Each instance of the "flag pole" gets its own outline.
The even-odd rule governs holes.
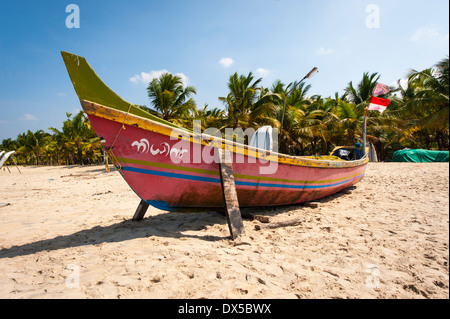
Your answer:
[[[285,95],[283,107],[281,123],[280,128],[280,132],[281,134],[281,129],[283,125],[284,120],[287,97],[287,96],[294,91],[296,87],[300,85],[304,80],[312,78],[313,76],[319,72],[317,67],[314,67],[309,73],[300,80],[300,82],[296,83],[290,91],[285,93]]]
[[[367,115],[368,106],[367,106],[364,113],[363,122],[363,154],[362,158],[364,158],[366,154],[366,143],[367,133],[366,135],[367,124],[366,113]]]
[[[363,153],[362,158],[364,158],[366,154],[366,150],[367,128],[367,119],[366,117],[369,105],[370,105],[370,101],[369,100],[369,104],[366,106],[363,119]],[[373,89],[371,95],[371,99],[372,97],[377,85],[377,83],[376,83]]]
[[[377,87],[380,83],[376,83],[372,91],[371,98],[368,105],[367,105],[364,113],[363,122],[363,158],[366,154],[367,134],[367,112],[371,104],[374,99],[374,94]],[[377,96],[386,94],[390,91],[389,87],[381,83],[382,87],[381,92],[377,92]],[[381,105],[385,108],[383,109],[377,108],[378,111],[382,113],[387,107],[389,104],[389,99],[385,100],[384,100],[380,98],[378,99],[383,101],[380,105]],[[385,101],[387,101],[387,105],[384,105]],[[387,91],[383,91],[386,87]]]

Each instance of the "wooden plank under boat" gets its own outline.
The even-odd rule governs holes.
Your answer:
[[[359,160],[349,161],[323,160],[312,157],[299,157],[271,152],[203,134],[199,135],[156,117],[123,100],[103,83],[84,58],[65,52],[61,52],[67,69],[84,111],[87,115],[95,132],[104,142],[104,146],[111,156],[123,177],[136,194],[148,204],[163,210],[174,210],[187,207],[204,208],[213,208],[224,207],[216,148],[221,148],[231,153],[236,187],[240,207],[274,206],[296,204],[325,197],[354,185],[363,178],[368,160],[367,156]]]

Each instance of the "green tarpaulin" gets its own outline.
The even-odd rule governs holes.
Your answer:
[[[449,151],[434,151],[419,149],[406,149],[404,150],[396,151],[393,155],[392,162],[424,162],[428,163],[433,162],[449,162]]]

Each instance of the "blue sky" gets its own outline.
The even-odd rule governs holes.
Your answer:
[[[449,0],[226,0],[145,0],[116,0],[110,1],[62,0],[0,0],[0,140],[9,137],[15,139],[19,133],[52,127],[61,128],[66,113],[81,110],[60,55],[62,49],[85,57],[104,82],[126,100],[136,104],[150,105],[145,87],[149,79],[165,70],[181,76],[189,84],[197,89],[196,101],[198,106],[223,107],[217,98],[226,95],[228,77],[235,72],[246,74],[252,72],[258,77],[263,77],[262,85],[269,87],[277,78],[286,83],[301,79],[313,66],[319,67],[319,74],[308,81],[312,86],[310,93],[329,96],[342,91],[350,81],[359,82],[364,72],[378,72],[381,76],[380,82],[391,85],[394,81],[404,78],[411,68],[421,70],[432,66],[449,54]],[[71,14],[65,11],[68,4],[77,4],[80,11],[80,28],[66,28],[66,18]]]

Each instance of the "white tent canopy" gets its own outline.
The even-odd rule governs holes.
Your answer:
[[[4,151],[2,152],[0,152],[2,156],[0,156],[0,168],[4,165],[10,156],[16,152],[14,151],[6,152],[6,153]],[[4,153],[6,154],[4,154],[2,153]]]

